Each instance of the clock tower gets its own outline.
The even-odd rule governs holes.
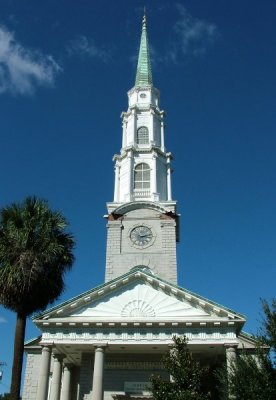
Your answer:
[[[114,200],[107,204],[108,214],[107,235],[106,270],[105,280],[108,281],[128,272],[135,266],[141,266],[150,269],[152,273],[173,283],[177,283],[176,248],[176,242],[178,238],[178,216],[176,212],[176,201],[172,200],[171,181],[171,153],[166,151],[165,145],[164,124],[165,113],[160,108],[160,94],[153,84],[145,15],[142,24],[142,30],[135,85],[128,93],[128,110],[122,113],[122,147],[119,154],[114,155],[115,171]]]

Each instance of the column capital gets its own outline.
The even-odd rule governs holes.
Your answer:
[[[94,344],[93,346],[96,352],[97,349],[101,349],[104,350],[108,347],[108,343],[100,343],[98,344]]]
[[[50,345],[41,345],[42,351],[43,352],[51,352],[52,350],[52,346]]]
[[[238,343],[225,343],[224,346],[226,350],[227,351],[232,352],[236,352],[238,347]]]
[[[65,356],[64,354],[55,352],[54,354],[53,352],[53,356],[54,360],[63,361],[64,358],[66,358],[66,354]]]
[[[66,362],[65,361],[64,366],[63,368],[68,370],[72,370],[73,367],[74,369],[74,365],[75,364]]]

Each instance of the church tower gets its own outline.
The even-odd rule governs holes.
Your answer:
[[[165,113],[160,108],[160,93],[153,85],[149,47],[147,35],[146,17],[143,16],[142,29],[135,84],[128,92],[128,110],[122,113],[122,147],[119,154],[114,155],[115,171],[114,200],[107,204],[108,214],[107,235],[106,270],[105,280],[108,281],[125,273],[136,266],[143,266],[150,269],[152,273],[173,283],[177,283],[176,248],[176,242],[178,238],[178,216],[176,212],[176,201],[172,200],[171,179],[171,153],[166,151],[165,145],[164,124]]]

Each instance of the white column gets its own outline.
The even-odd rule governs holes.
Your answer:
[[[171,182],[171,173],[170,158],[167,158],[167,200],[170,201],[172,200]]]
[[[61,379],[62,373],[62,361],[64,357],[62,354],[55,354],[53,355],[54,359],[53,372],[51,387],[50,394],[50,400],[60,400]]]
[[[168,345],[169,349],[170,357],[172,357],[175,350],[175,349],[173,344],[170,344]],[[174,379],[172,375],[170,373],[170,377],[169,375],[170,382],[174,382]]]
[[[123,117],[122,128],[122,146],[123,148],[126,147],[126,121]]]
[[[96,347],[95,351],[94,366],[93,379],[92,396],[92,400],[103,400],[103,379],[104,359],[104,350],[103,346],[99,347]]]
[[[154,125],[154,113],[151,109],[150,114],[151,112],[151,130],[150,128],[151,133],[151,137],[150,139],[152,144],[155,144]]]
[[[231,375],[234,373],[234,369],[237,357],[237,344],[225,344],[226,352],[226,362],[228,379],[230,380],[231,379]],[[233,400],[236,398],[235,397],[232,393],[231,395],[231,391],[229,389],[229,400]],[[229,388],[230,389],[230,385]]]
[[[114,194],[114,202],[119,202],[119,167],[118,162],[116,162],[115,167],[115,177]]]
[[[134,143],[136,143],[137,126],[137,113],[135,108],[132,109],[133,125],[133,129],[131,143],[128,144],[130,145],[134,145]]]
[[[237,357],[237,345],[228,344],[230,345],[225,344],[226,350],[226,362],[228,375],[230,375],[233,371],[233,367],[235,364]]]
[[[128,169],[128,175],[129,173],[128,180],[128,184],[127,197],[126,201],[132,201],[133,185],[133,168],[132,151],[130,150],[127,155]]]
[[[62,383],[61,396],[61,400],[71,400],[71,377],[73,365],[69,364],[65,364],[64,366]]]
[[[41,360],[39,376],[38,381],[38,389],[37,393],[36,400],[46,400],[48,395],[49,374],[51,357],[51,347],[49,346],[43,346],[42,349]]]
[[[152,201],[158,201],[157,196],[157,163],[156,161],[157,157],[156,153],[153,153],[152,156],[152,161],[151,178],[151,189]]]
[[[164,137],[164,122],[163,117],[162,115],[161,126],[161,149],[164,153],[165,152]]]

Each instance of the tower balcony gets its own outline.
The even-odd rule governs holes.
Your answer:
[[[151,197],[151,193],[150,189],[134,189],[133,194],[134,200],[147,199],[149,200]]]
[[[137,200],[144,200],[159,201],[159,193],[152,193],[150,189],[134,189],[133,192],[133,196],[132,196],[134,201]]]

